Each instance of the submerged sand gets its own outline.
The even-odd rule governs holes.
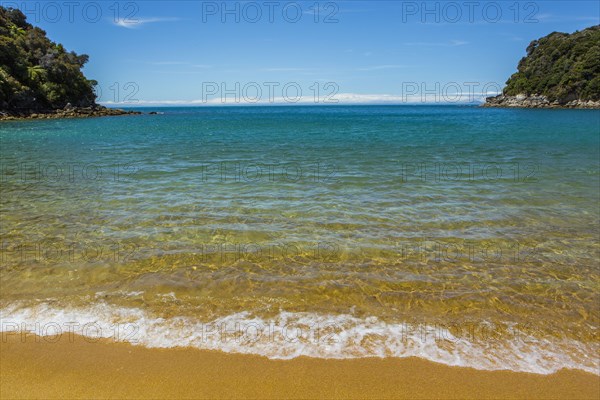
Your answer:
[[[503,371],[481,371],[468,368],[450,367],[415,358],[405,359],[367,359],[333,360],[302,358],[290,360],[270,360],[260,356],[226,354],[188,348],[166,349],[150,349],[125,343],[92,340],[76,336],[64,335],[57,340],[29,335],[24,337],[14,334],[3,334],[0,350],[0,398],[219,398],[369,398],[446,399],[459,398],[496,399],[500,398],[545,399],[600,399],[600,376],[578,371],[564,370],[552,375],[541,375]]]

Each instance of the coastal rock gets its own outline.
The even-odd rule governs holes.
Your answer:
[[[484,107],[558,108],[573,108],[596,109],[600,108],[600,59],[598,55],[598,43],[600,43],[600,25],[596,25],[570,34],[566,33],[554,32],[537,40],[532,41],[527,48],[527,55],[518,62],[517,71],[508,80],[501,95],[487,99]]]
[[[25,14],[18,9],[0,6],[0,51],[2,55],[0,65],[0,82],[2,82],[0,93],[0,120],[70,118],[78,118],[140,114],[140,112],[111,109],[97,105],[94,87],[99,82],[86,78],[81,70],[88,60],[89,56],[68,51],[60,44],[54,43],[46,36],[46,32],[28,23]],[[50,64],[55,71],[68,71],[68,74],[49,73]],[[22,70],[28,70],[28,74],[12,74]]]
[[[509,108],[570,108],[593,109],[600,109],[600,101],[575,99],[575,100],[559,102],[558,100],[550,101],[547,96],[537,95],[528,96],[521,94],[514,96],[509,96],[501,95],[487,98],[485,103],[481,106],[486,107]]]
[[[0,121],[13,120],[36,119],[48,119],[71,118],[84,118],[110,116],[133,115],[138,115],[142,112],[118,109],[113,109],[101,106],[79,108],[70,106],[69,108],[65,107],[64,109],[39,111],[34,113],[29,111],[19,112],[14,112],[4,111],[0,112]]]

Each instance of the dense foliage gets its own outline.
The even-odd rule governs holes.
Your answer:
[[[579,99],[584,100],[600,100],[600,24],[572,34],[554,32],[538,40],[531,42],[527,49],[527,56],[522,59],[518,66],[518,71],[507,82],[504,94],[508,96],[515,96],[519,94],[547,96],[552,101],[557,100],[563,102]]]
[[[69,103],[74,106],[83,107],[95,105],[95,95],[93,89],[96,82],[86,79],[80,70],[88,60],[88,56],[66,51],[62,45],[53,42],[46,37],[46,32],[26,22],[26,17],[20,10],[0,7],[0,111],[25,110],[43,110],[63,108]]]

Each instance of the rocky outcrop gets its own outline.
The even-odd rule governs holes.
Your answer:
[[[538,95],[527,96],[523,94],[512,96],[501,95],[494,97],[487,98],[485,103],[481,106],[486,107],[511,108],[569,108],[592,109],[600,109],[600,101],[575,99],[561,102],[557,100],[551,102],[546,96]]]
[[[25,15],[20,10],[0,6],[0,120],[68,118],[76,118],[141,114],[138,112],[107,108],[96,104],[96,96],[94,92],[95,80],[88,80],[81,70],[88,60],[88,56],[67,51],[62,44],[51,41],[43,30],[28,23]]]
[[[532,41],[527,48],[527,55],[519,62],[516,73],[512,75],[506,84],[503,94],[507,96],[517,96],[524,94],[533,97],[540,95],[546,96],[552,100],[558,99],[561,104],[565,104],[574,100],[587,100],[600,101],[600,24],[571,34],[555,32],[537,40]]]
[[[98,105],[90,107],[74,107],[69,104],[65,108],[57,110],[35,111],[28,110],[5,112],[0,111],[0,121],[12,120],[35,119],[47,119],[70,118],[84,118],[108,116],[134,115],[141,114],[141,112],[118,109],[113,109]]]
[[[600,108],[600,25],[596,25],[570,34],[566,33],[554,32],[530,43],[526,50],[528,54],[518,63],[517,72],[510,77],[501,95],[487,99],[484,107],[558,108],[569,108],[596,109]]]

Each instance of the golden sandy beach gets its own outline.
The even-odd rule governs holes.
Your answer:
[[[251,398],[255,399],[292,398],[379,398],[428,399],[432,398],[455,399],[473,398],[482,399],[598,399],[600,395],[600,377],[585,372],[564,370],[552,375],[540,375],[502,371],[480,371],[468,368],[449,367],[418,359],[374,359],[330,360],[303,358],[291,360],[271,360],[258,356],[236,355],[185,348],[177,349],[152,349],[107,341],[95,342],[80,337],[63,335],[57,342],[29,335],[24,340],[17,334],[3,334],[0,355],[1,368],[0,395],[2,399],[25,398],[51,399],[56,398]]]
[[[0,1],[0,399],[600,399],[600,1],[363,1],[62,1]]]

